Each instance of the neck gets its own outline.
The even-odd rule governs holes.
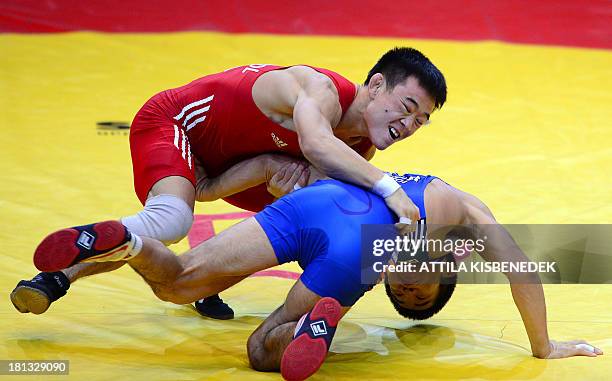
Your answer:
[[[341,135],[345,137],[369,137],[366,123],[364,117],[365,110],[370,101],[367,87],[360,85],[356,85],[357,89],[355,98],[342,118],[340,122],[334,131],[337,136]]]

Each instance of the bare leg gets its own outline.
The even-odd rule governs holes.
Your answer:
[[[237,283],[254,272],[274,266],[278,264],[275,254],[262,228],[254,218],[249,218],[213,237],[183,255],[177,256],[158,241],[143,237],[143,248],[139,254],[128,261],[131,267],[143,277],[160,299],[178,304],[186,304],[217,293]]]
[[[105,263],[80,263],[63,270],[62,271],[70,281],[71,284],[75,282],[76,280],[87,276],[108,272],[113,271],[123,266],[126,262],[107,262]]]
[[[253,333],[248,339],[247,348],[250,364],[255,370],[262,371],[278,371],[284,351],[293,339],[293,335],[298,321],[303,315],[311,311],[321,297],[310,290],[299,280],[294,285],[287,296],[285,303],[272,313]],[[350,309],[347,307],[343,307],[342,316]]]
[[[193,209],[195,201],[195,190],[190,181],[182,177],[172,176],[160,180],[153,186],[148,196],[149,198],[163,194],[172,194],[184,200]],[[84,263],[75,265],[62,271],[72,283],[81,278],[92,275],[113,271],[123,266],[126,262],[117,262],[113,263]],[[135,231],[131,229],[133,233],[143,236],[143,232]]]
[[[251,366],[258,371],[279,371],[282,357],[284,351],[293,339],[293,335],[297,325],[299,318],[294,321],[278,325],[270,329],[265,336],[262,341],[257,342],[248,340],[252,343],[248,353]]]
[[[10,297],[17,310],[23,313],[31,312],[35,314],[42,314],[49,308],[50,304],[64,295],[72,283],[81,278],[91,275],[112,271],[122,266],[126,262],[109,262],[105,263],[88,263],[78,264],[69,268],[62,270],[63,275],[52,273],[42,273],[30,280],[22,280],[11,293]],[[193,209],[195,194],[195,190],[190,181],[182,177],[172,176],[163,179],[157,182],[149,193],[149,197],[165,194],[172,194],[182,199]],[[132,232],[142,236],[147,236],[147,232],[137,226],[128,226]]]

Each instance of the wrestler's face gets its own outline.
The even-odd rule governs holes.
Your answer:
[[[416,310],[424,310],[433,306],[439,294],[440,288],[441,273],[432,272],[430,273],[393,273],[389,272],[386,276],[391,290],[401,307]]]
[[[368,87],[370,102],[366,108],[364,116],[370,139],[377,149],[383,150],[392,144],[410,136],[429,121],[430,116],[434,109],[434,99],[421,86],[416,78],[411,76],[391,89],[387,88],[383,75],[377,72],[370,80]]]

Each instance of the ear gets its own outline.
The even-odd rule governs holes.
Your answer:
[[[371,99],[375,98],[374,97],[385,89],[385,81],[384,76],[380,73],[376,73],[371,77],[369,82],[368,85],[369,94]]]

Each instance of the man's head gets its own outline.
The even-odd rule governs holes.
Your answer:
[[[383,55],[369,73],[365,82],[370,99],[364,115],[370,139],[377,149],[383,150],[392,144],[411,135],[419,128],[428,122],[431,114],[435,109],[440,109],[446,100],[446,83],[443,75],[424,55],[417,50],[410,48],[394,48]]]
[[[450,275],[440,272],[430,272],[426,273],[387,273],[385,277],[385,286],[387,295],[397,312],[404,317],[416,320],[422,320],[427,319],[439,312],[446,304],[452,295],[454,291],[457,279],[455,275]]]

